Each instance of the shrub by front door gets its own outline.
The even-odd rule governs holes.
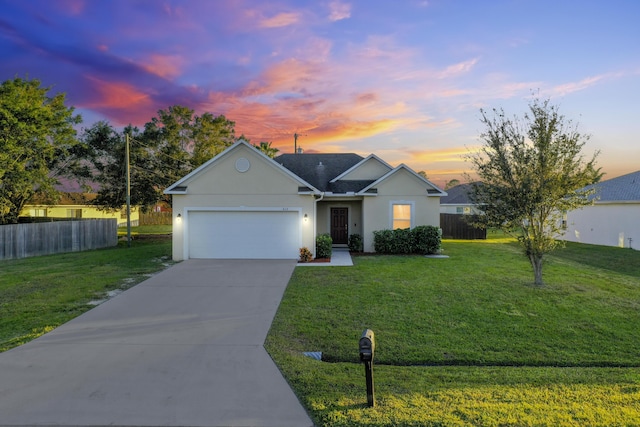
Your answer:
[[[348,208],[331,208],[331,237],[333,241],[333,244],[348,244]]]

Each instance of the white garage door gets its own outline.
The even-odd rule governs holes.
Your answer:
[[[191,211],[188,215],[188,258],[216,258],[235,259],[239,258],[254,259],[295,259],[299,257],[300,234],[298,211]]]

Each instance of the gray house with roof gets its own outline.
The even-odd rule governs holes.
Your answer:
[[[566,232],[562,239],[569,241],[609,246],[630,247],[636,250],[640,249],[640,171],[635,172],[588,186],[584,189],[596,189],[593,196],[594,204],[578,210],[567,212],[565,220]]]
[[[440,213],[445,214],[460,214],[462,215],[475,214],[479,213],[474,204],[470,199],[469,194],[472,184],[465,183],[457,185],[446,190],[447,191],[447,195],[440,198]]]
[[[361,234],[365,252],[373,251],[373,231],[385,229],[410,228],[420,225],[439,225],[439,198],[447,194],[404,164],[393,167],[372,153],[366,157],[351,153],[315,154],[310,153],[284,154],[272,159],[266,156],[245,141],[239,141],[175,183],[164,191],[173,197],[173,259],[178,260],[193,258],[276,258],[295,259],[299,257],[299,248],[305,247],[314,252],[316,235],[330,233],[335,246],[347,246],[349,235]]]

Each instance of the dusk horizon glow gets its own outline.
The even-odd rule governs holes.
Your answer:
[[[373,153],[394,166],[403,163],[417,171],[425,170],[430,180],[441,186],[451,179],[464,180],[463,172],[473,172],[462,156],[481,144],[480,109],[503,108],[508,115],[522,116],[534,94],[559,106],[561,115],[579,124],[580,132],[591,136],[582,152],[587,160],[597,150],[605,179],[640,170],[638,99],[640,92],[640,3],[630,0],[568,2],[509,0],[487,2],[434,0],[380,1],[295,1],[261,2],[253,0],[212,1],[200,0],[131,1],[119,0],[0,0],[0,53],[0,79],[19,77],[39,80],[54,93],[67,93],[67,103],[83,116],[84,128],[104,119],[118,128],[130,124],[140,128],[161,110],[177,104],[192,108],[198,115],[209,112],[235,121],[236,136],[245,135],[254,144],[267,140],[282,153],[293,152],[294,134],[299,134],[298,145],[308,152],[351,152],[366,156]]]

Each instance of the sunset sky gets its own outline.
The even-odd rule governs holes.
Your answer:
[[[580,130],[592,136],[583,153],[588,156],[598,149],[606,179],[640,169],[640,2],[636,0],[398,0],[320,1],[182,0],[0,0],[0,80],[22,77],[39,79],[54,92],[66,92],[68,102],[84,117],[84,127],[103,119],[118,127],[130,123],[141,127],[160,110],[178,104],[234,120],[237,135],[244,134],[254,143],[270,141],[283,152],[293,152],[294,133],[301,135],[297,143],[307,151],[374,153],[394,166],[403,162],[417,171],[425,170],[432,181],[439,185],[471,169],[461,156],[480,145],[480,108],[503,107],[509,115],[525,113],[532,91],[560,106],[561,113],[580,124]]]

